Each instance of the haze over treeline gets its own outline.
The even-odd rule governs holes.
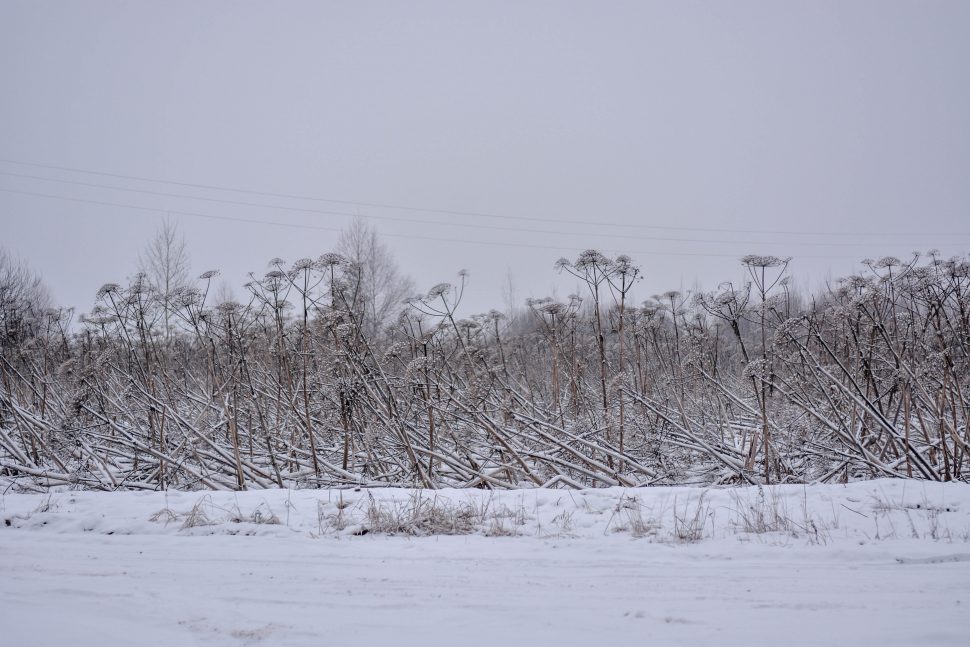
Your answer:
[[[274,256],[290,260],[333,250],[341,231],[359,214],[379,229],[402,266],[424,290],[464,267],[472,276],[464,316],[499,305],[509,269],[520,300],[559,292],[560,299],[583,286],[548,271],[554,259],[595,248],[610,256],[626,253],[643,265],[642,296],[744,279],[736,259],[751,253],[793,258],[791,270],[805,290],[818,291],[829,280],[866,270],[860,260],[938,248],[944,257],[966,253],[970,165],[970,91],[963,62],[970,59],[970,4],[958,0],[921,3],[869,0],[846,2],[508,2],[486,5],[447,2],[385,3],[287,2],[285,10],[255,2],[12,2],[0,7],[0,214],[3,244],[42,271],[57,302],[85,312],[102,282],[124,282],[137,267],[139,251],[161,220],[170,219],[185,233],[194,275],[215,267],[237,288]]]

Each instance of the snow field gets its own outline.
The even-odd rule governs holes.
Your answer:
[[[244,492],[54,492],[42,494],[5,494],[0,501],[0,635],[17,645],[137,643],[141,645],[364,645],[563,645],[628,644],[967,645],[970,638],[970,485],[880,479],[854,484],[723,489],[677,488],[569,490],[264,490]]]

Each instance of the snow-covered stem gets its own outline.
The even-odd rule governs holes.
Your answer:
[[[394,325],[377,328],[361,304],[360,267],[333,253],[287,265],[275,258],[266,275],[247,284],[248,302],[212,304],[208,294],[214,272],[164,298],[138,275],[126,286],[106,284],[93,310],[72,333],[65,314],[51,311],[25,335],[7,339],[0,360],[0,475],[98,489],[238,489],[277,486],[393,486],[510,488],[554,483],[570,487],[678,483],[804,482],[909,475],[930,480],[969,479],[970,265],[965,259],[880,260],[808,300],[774,277],[784,266],[767,257],[746,258],[751,286],[723,285],[712,294],[667,293],[636,307],[627,292],[637,272],[625,257],[610,260],[591,252],[560,268],[590,279],[590,301],[530,300],[532,316],[510,320],[494,313],[461,317],[456,310],[468,276],[409,300]]]

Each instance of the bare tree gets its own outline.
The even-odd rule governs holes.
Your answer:
[[[0,246],[0,335],[0,347],[6,346],[8,342],[13,343],[24,337],[31,335],[42,311],[52,305],[48,289],[38,274],[32,270],[25,261],[15,258],[4,248]]]
[[[154,235],[139,256],[139,271],[145,275],[151,287],[157,292],[163,306],[166,337],[170,330],[170,319],[172,300],[176,290],[188,286],[190,278],[190,258],[184,236],[178,229],[177,223],[167,217],[157,229]]]
[[[403,309],[405,300],[414,292],[414,281],[400,272],[391,252],[380,239],[376,230],[359,217],[341,232],[336,251],[349,261],[350,267],[348,293],[348,301],[361,317],[361,328],[369,339],[376,339],[382,328]]]
[[[505,280],[502,286],[502,296],[505,309],[505,315],[509,322],[513,323],[516,317],[517,297],[518,292],[516,287],[515,280],[510,267],[507,266],[506,271]]]

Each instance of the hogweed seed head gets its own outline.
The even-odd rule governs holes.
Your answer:
[[[120,284],[114,283],[106,283],[98,290],[97,294],[97,298],[101,299],[106,296],[118,292],[121,288]]]
[[[345,261],[344,257],[339,254],[331,252],[322,254],[317,261],[323,268],[331,268],[343,264]]]
[[[439,283],[430,289],[427,295],[427,300],[432,300],[447,294],[450,292],[453,286],[448,283]]]
[[[767,268],[772,267],[777,267],[787,263],[792,259],[788,258],[782,258],[771,255],[746,255],[741,260],[742,264],[749,267]]]

